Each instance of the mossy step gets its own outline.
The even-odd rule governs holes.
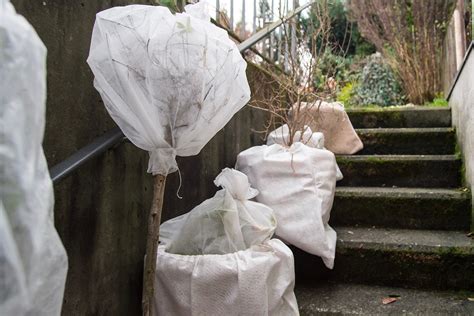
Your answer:
[[[366,285],[346,283],[324,282],[320,284],[296,284],[295,291],[301,316],[312,315],[433,315],[474,315],[474,302],[467,300],[473,296],[473,293],[466,292],[453,292],[435,291]],[[382,300],[390,296],[397,297],[397,301],[387,305],[382,304]]]
[[[322,268],[320,258],[293,248],[295,257],[295,266],[298,280],[307,280],[323,275],[331,279],[340,281],[405,287],[410,288],[426,288],[464,290],[474,290],[474,241],[465,232],[451,231],[386,229],[359,228],[355,227],[340,227],[336,229],[338,236],[335,265],[332,271]]]
[[[337,161],[345,179],[338,182],[338,186],[390,187],[410,187],[433,188],[453,188],[461,186],[461,171],[462,163],[460,158],[455,155],[338,155]]]
[[[451,109],[448,107],[435,108],[431,107],[416,106],[414,107],[406,107],[382,109],[348,109],[347,112],[354,127],[357,128],[391,128],[436,127],[451,127]]]
[[[470,225],[471,209],[470,193],[460,189],[418,188],[389,188],[367,187],[337,187],[333,207],[331,213],[331,225],[339,226],[350,225],[366,227],[376,227],[442,230],[468,230]]]
[[[453,128],[375,128],[373,129],[357,129],[356,131],[365,146],[358,154],[419,154],[425,155],[438,154],[455,154],[456,135]]]

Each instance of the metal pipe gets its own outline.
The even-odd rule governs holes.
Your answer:
[[[264,38],[279,26],[283,23],[287,22],[289,20],[294,16],[310,6],[315,3],[315,1],[311,1],[306,4],[301,6],[295,10],[289,13],[286,17],[278,19],[274,22],[264,27],[259,31],[238,45],[239,50],[242,52],[252,46],[259,41]]]
[[[116,127],[96,139],[88,145],[82,148],[65,160],[52,167],[50,170],[50,175],[54,184],[64,178],[80,166],[89,160],[101,154],[113,146],[122,142],[126,138],[120,129],[121,128]]]
[[[246,27],[245,10],[246,12],[245,3],[247,1],[243,0],[242,3],[242,21],[241,30],[240,34],[242,39],[246,38],[245,37],[245,25]]]
[[[257,28],[257,23],[256,25],[257,17],[256,19],[257,15],[257,4],[256,6],[257,0],[254,0],[253,11],[253,33],[255,33]]]
[[[230,3],[230,26],[231,30],[234,30],[234,0],[231,0]]]

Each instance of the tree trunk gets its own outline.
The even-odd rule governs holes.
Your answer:
[[[156,268],[157,254],[157,250],[159,238],[159,231],[164,195],[166,176],[157,174],[159,175],[154,176],[154,187],[153,198],[150,213],[148,219],[148,226],[146,250],[143,279],[143,286],[142,301],[143,315],[147,316],[151,315],[152,305],[154,293],[154,281]]]

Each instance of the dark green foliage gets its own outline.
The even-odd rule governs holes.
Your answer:
[[[375,47],[361,36],[356,23],[349,21],[347,17],[347,11],[343,0],[331,0],[328,4],[331,23],[331,31],[329,38],[333,46],[333,51],[339,54],[345,54],[348,56],[358,55],[365,56],[375,53]]]
[[[327,0],[327,7],[330,23],[330,32],[327,38],[318,38],[317,41],[318,51],[324,51],[324,47],[320,47],[329,40],[329,46],[333,54],[344,56],[352,56],[356,55],[365,56],[369,55],[375,52],[375,46],[368,42],[361,36],[356,23],[348,20],[347,13],[348,15],[344,0]],[[301,18],[300,22],[303,30],[306,34],[310,33],[312,29],[317,29],[320,22],[317,16],[312,12],[308,18]],[[312,46],[310,42],[308,46]],[[326,35],[321,35],[322,37]]]
[[[331,48],[326,48],[325,52],[319,57],[314,73],[314,83],[316,87],[320,87],[326,83],[327,78],[333,77],[339,85],[343,84],[354,79],[355,73],[351,70],[352,61],[353,61],[351,57],[346,57],[333,53]]]
[[[356,102],[361,105],[366,105],[370,104],[382,106],[400,105],[404,103],[404,97],[400,85],[391,68],[383,60],[379,54],[375,54],[370,57],[368,62],[364,67],[361,74],[358,87],[355,94]]]

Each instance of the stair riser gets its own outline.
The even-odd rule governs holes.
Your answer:
[[[334,270],[329,270],[322,265],[321,259],[298,250],[294,249],[295,258],[296,278],[297,282],[321,282],[321,280],[331,280],[354,283],[382,285],[412,288],[423,288],[459,290],[474,290],[474,254],[440,253],[436,254],[405,251],[388,251],[359,248],[345,248],[338,246],[335,263]]]
[[[397,154],[402,155],[406,154],[415,155],[429,155],[434,154],[436,155],[455,154],[455,133],[454,132],[417,132],[409,133],[405,132],[397,133],[380,133],[374,132],[370,133],[358,132],[359,136],[364,144],[364,148],[357,154],[377,154],[381,155],[390,154],[394,155]]]
[[[394,186],[401,187],[415,187],[434,188],[438,187],[453,188],[461,186],[461,160],[385,160],[375,157],[374,158],[365,160],[355,160],[338,158],[338,164],[345,178],[337,183],[338,186],[356,186],[379,187],[390,187]]]
[[[331,214],[331,225],[338,226],[351,226],[391,228],[421,229],[436,230],[468,230],[470,225],[470,203],[469,199],[440,199],[418,198],[375,196],[363,197],[365,196],[338,196],[336,192],[334,204]]]
[[[413,110],[387,111],[348,111],[348,114],[352,123],[355,128],[400,128],[433,127],[451,127],[451,112],[449,108],[444,109]]]

